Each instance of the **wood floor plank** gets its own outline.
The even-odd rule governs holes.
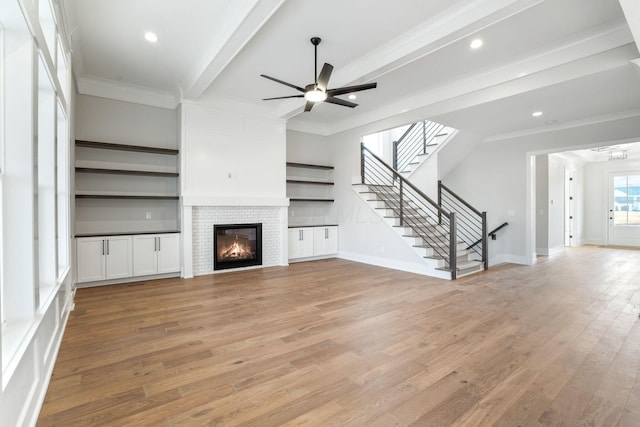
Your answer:
[[[636,426],[640,411],[640,324],[637,313],[640,306],[640,251],[583,246],[528,266],[504,265],[452,282],[336,259],[300,263],[279,267],[225,273],[184,280],[170,279],[79,289],[37,426],[165,426],[188,425],[262,426],[458,426],[481,425],[510,426],[577,425]]]

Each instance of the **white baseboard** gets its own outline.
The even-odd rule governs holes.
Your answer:
[[[552,248],[537,248],[536,250],[537,254],[545,256],[554,256],[559,254],[565,251],[565,247],[564,245],[560,245]]]
[[[392,260],[385,258],[366,255],[344,251],[339,251],[338,258],[371,265],[423,275],[433,277],[450,280],[450,273],[443,271],[433,269],[428,266],[423,264],[413,263],[397,260]]]
[[[519,256],[511,254],[499,254],[489,259],[489,267],[495,266],[501,264],[508,263],[526,265],[531,265],[535,264],[535,253],[532,260],[528,260],[526,256]]]

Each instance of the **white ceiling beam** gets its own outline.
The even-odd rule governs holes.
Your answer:
[[[526,57],[492,68],[481,73],[467,76],[416,94],[412,96],[384,106],[370,113],[350,116],[345,120],[332,123],[323,129],[323,135],[328,135],[415,110],[421,116],[420,120],[430,116],[513,95],[621,66],[627,65],[634,54],[630,44],[634,40],[624,22],[615,22],[606,27],[565,40],[559,44],[542,51],[534,52]],[[317,133],[318,127],[306,129],[290,121],[289,129]],[[522,70],[527,70],[527,75],[521,75]],[[622,47],[629,44],[629,48]]]
[[[628,25],[635,40],[636,45],[640,48],[640,2],[637,0],[618,0],[621,6],[628,24]]]
[[[334,72],[332,76],[332,86],[336,87],[353,84],[368,82],[442,48],[480,30],[510,17],[540,3],[545,0],[467,0],[434,16],[429,20],[383,45],[364,56]],[[277,111],[280,117],[290,118],[302,112],[298,102],[294,101],[281,103]]]
[[[203,62],[180,87],[183,99],[196,100],[201,96],[223,70],[281,6],[287,0],[246,0],[232,2],[224,12],[226,25],[221,29],[212,43],[210,49]]]

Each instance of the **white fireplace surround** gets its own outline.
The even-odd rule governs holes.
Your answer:
[[[287,265],[287,208],[280,206],[194,206],[185,210],[185,225],[191,224],[191,245],[192,269],[191,273],[185,268],[183,277],[188,277],[232,271],[234,270],[222,270],[214,271],[213,258],[213,225],[229,224],[262,223],[262,267],[281,265]],[[185,267],[188,263],[188,239],[185,239]],[[189,230],[184,229],[186,236]],[[187,216],[191,216],[191,221],[188,220]]]

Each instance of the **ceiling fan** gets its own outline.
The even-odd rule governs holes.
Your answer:
[[[263,74],[260,76],[295,89],[304,94],[287,96],[267,98],[262,100],[272,100],[292,98],[306,98],[305,112],[310,111],[316,103],[325,102],[352,108],[355,108],[358,104],[334,97],[340,95],[376,88],[377,82],[331,89],[327,89],[328,84],[333,68],[332,64],[325,63],[319,75],[317,73],[317,46],[321,42],[321,38],[313,36],[310,40],[314,46],[315,56],[315,71],[314,76],[315,82],[307,85],[303,88],[267,75]]]

